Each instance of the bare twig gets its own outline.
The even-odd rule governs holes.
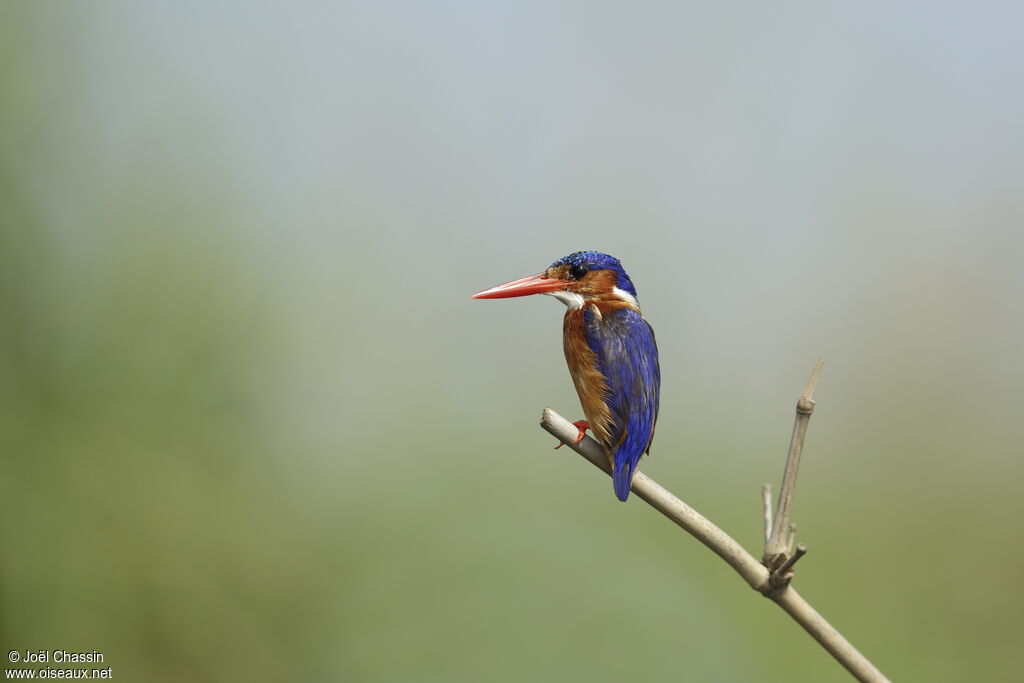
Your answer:
[[[762,501],[764,525],[764,533],[765,543],[769,542],[772,526],[772,516],[771,497],[772,489],[771,485],[766,483],[762,485]]]
[[[819,359],[815,364],[797,402],[794,426],[780,490],[772,531],[765,547],[763,560],[769,568],[775,568],[785,561],[789,548],[788,530],[790,509],[795,490],[800,461],[808,423],[814,408],[813,393],[823,368],[823,362]]]
[[[791,579],[787,575],[798,560],[807,553],[808,548],[805,544],[799,543],[796,547],[792,555],[772,573],[772,578],[780,582],[784,582]]]
[[[787,583],[779,587],[773,585],[767,568],[724,531],[641,472],[637,472],[632,483],[632,492],[685,530],[723,559],[753,588],[775,602],[793,618],[854,676],[861,681],[873,683],[887,683],[888,679]],[[578,443],[571,443],[577,438],[578,428],[549,408],[545,408],[541,422],[543,428],[607,474],[611,473],[608,457],[603,448],[592,438],[586,437]]]

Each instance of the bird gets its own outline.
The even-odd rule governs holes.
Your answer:
[[[543,294],[555,297],[567,307],[563,321],[563,349],[570,374],[586,419],[574,423],[578,430],[577,444],[590,429],[610,459],[615,496],[621,501],[627,501],[637,465],[642,455],[650,452],[659,410],[660,390],[660,365],[654,331],[641,313],[635,286],[617,258],[597,251],[578,251],[558,259],[542,272],[498,285],[473,295],[473,299],[494,299]]]

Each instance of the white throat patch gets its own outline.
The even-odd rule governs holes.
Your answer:
[[[636,298],[628,292],[619,288],[616,286],[612,290],[615,295],[622,300],[638,308],[639,308],[638,302]]]
[[[571,310],[581,309],[584,304],[584,298],[580,294],[564,290],[557,290],[545,293],[545,294],[553,296],[563,303]]]

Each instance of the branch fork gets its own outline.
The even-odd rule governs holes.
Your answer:
[[[796,525],[790,521],[790,509],[794,495],[807,427],[815,405],[813,394],[822,372],[824,363],[819,359],[815,364],[796,403],[794,425],[777,504],[777,511],[773,520],[770,502],[771,487],[766,483],[762,488],[762,494],[766,531],[766,538],[762,562],[770,570],[770,581],[776,589],[783,587],[792,580],[792,567],[807,551],[806,546],[798,546],[794,549]]]
[[[729,564],[752,588],[776,603],[796,621],[858,680],[870,683],[888,683],[888,679],[834,627],[817,612],[791,585],[794,565],[808,550],[803,543],[794,545],[796,529],[789,516],[807,425],[814,408],[813,393],[824,363],[818,360],[797,403],[795,422],[775,516],[771,509],[771,487],[767,484],[762,487],[765,550],[760,562],[729,535],[691,507],[641,472],[637,472],[632,483],[632,492],[688,532]],[[585,437],[577,442],[578,428],[549,408],[544,408],[540,426],[610,476],[611,468],[606,452],[593,438]]]

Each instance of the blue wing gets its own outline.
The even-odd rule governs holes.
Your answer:
[[[624,502],[628,497],[633,476],[641,455],[649,450],[659,409],[660,373],[657,348],[652,328],[636,310],[623,308],[600,317],[589,309],[585,312],[585,326],[588,346],[594,352],[599,370],[606,379],[609,392],[607,402],[614,422],[611,443],[606,445],[613,454],[613,479],[616,496]]]

